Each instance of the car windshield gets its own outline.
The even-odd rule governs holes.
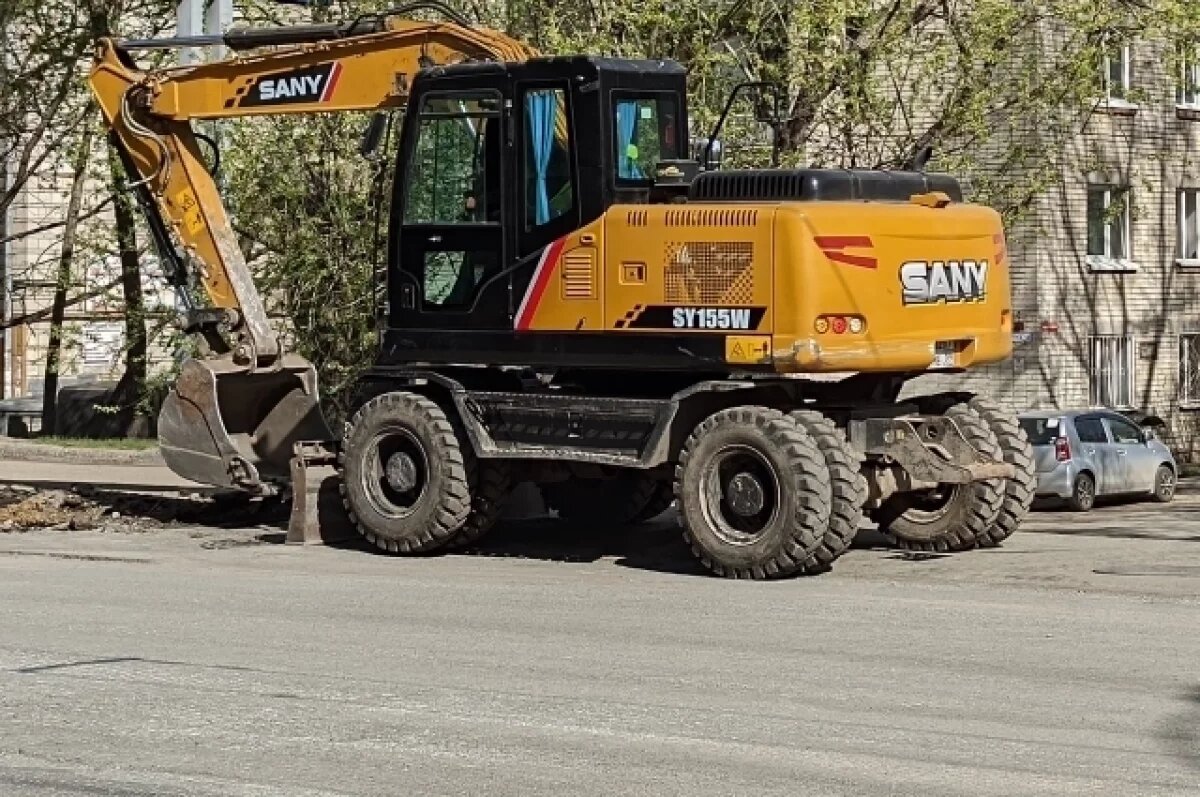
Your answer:
[[[1059,418],[1020,418],[1020,424],[1032,445],[1050,445],[1059,435]]]

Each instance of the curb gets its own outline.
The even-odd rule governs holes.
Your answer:
[[[96,448],[77,448],[40,443],[12,438],[0,438],[0,460],[37,462],[108,465],[154,466],[165,467],[165,463],[157,448],[142,450],[128,450]]]

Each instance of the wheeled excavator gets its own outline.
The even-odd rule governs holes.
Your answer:
[[[185,306],[183,326],[204,341],[206,355],[186,361],[158,419],[160,446],[173,471],[201,483],[261,492],[305,481],[307,466],[335,462],[346,511],[363,538],[384,551],[419,553],[471,545],[495,522],[514,483],[535,482],[558,515],[581,524],[638,523],[677,505],[687,543],[708,570],[728,577],[769,578],[825,570],[848,548],[866,514],[906,550],[955,551],[999,544],[1019,527],[1034,494],[1031,450],[1014,417],[984,397],[956,391],[900,400],[902,387],[919,375],[955,373],[1008,358],[1013,344],[1008,255],[998,213],[964,201],[957,179],[923,171],[790,169],[724,170],[691,155],[685,70],[672,61],[576,56],[544,57],[503,33],[476,26],[436,3],[422,2],[345,23],[233,29],[217,39],[101,40],[90,82],[159,247],[167,275],[187,298],[199,287],[208,300]],[[285,350],[256,288],[192,125],[243,116],[347,112],[402,112],[388,227],[386,286],[375,359],[358,380],[351,416],[335,436],[322,415],[313,365]],[[230,58],[194,66],[142,70],[133,58],[140,49],[205,45],[227,46]]]

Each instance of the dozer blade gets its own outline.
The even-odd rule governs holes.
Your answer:
[[[225,357],[202,360],[187,359],[160,412],[158,426],[159,447],[168,466],[178,475],[204,484],[268,493],[291,481],[290,463],[298,441],[332,441],[332,434],[319,408],[315,368],[297,355],[285,355],[279,365],[254,371]]]

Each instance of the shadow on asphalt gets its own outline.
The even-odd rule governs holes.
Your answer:
[[[613,528],[583,528],[552,517],[534,520],[504,521],[475,545],[446,555],[529,559],[573,563],[588,563],[611,557],[618,566],[681,575],[706,575],[704,568],[694,559],[684,542],[677,525],[665,519],[636,526]]]
[[[1195,687],[1181,696],[1184,707],[1181,711],[1168,717],[1161,725],[1157,734],[1160,740],[1172,755],[1191,768],[1200,770],[1200,687]]]
[[[476,545],[447,555],[533,559],[560,562],[594,562],[604,558],[614,558],[617,566],[678,575],[709,575],[706,569],[695,559],[684,540],[677,520],[670,512],[642,525],[609,529],[580,527],[555,518],[503,522]],[[857,549],[892,549],[887,539],[873,529],[862,529],[852,546]],[[898,553],[895,559],[914,559],[906,554]],[[920,554],[917,559],[930,558]]]

